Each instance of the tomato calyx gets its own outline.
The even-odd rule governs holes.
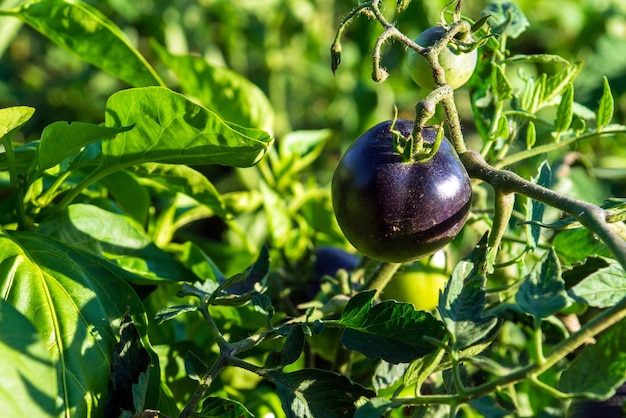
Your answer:
[[[392,135],[392,145],[396,152],[402,156],[404,162],[425,162],[431,159],[437,152],[445,136],[443,124],[436,125],[420,126],[415,122],[415,127],[410,135],[404,136],[400,130],[396,129],[397,115],[397,110],[396,110],[389,129]],[[437,131],[435,139],[432,143],[424,140],[422,133],[423,129],[436,129]]]

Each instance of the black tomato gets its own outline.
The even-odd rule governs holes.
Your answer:
[[[469,178],[466,171],[448,140],[444,139],[435,155],[430,160],[405,162],[400,154],[393,148],[390,120],[375,126],[362,135],[349,147],[336,168],[332,182],[332,201],[338,223],[346,237],[358,251],[371,258],[389,262],[408,262],[430,255],[449,243],[458,233],[466,221],[471,205],[472,192]],[[413,121],[397,120],[394,128],[407,137],[413,129]],[[427,128],[423,130],[424,140],[432,143],[436,136],[436,129]]]

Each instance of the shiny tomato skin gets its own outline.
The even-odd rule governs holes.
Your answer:
[[[386,121],[375,126],[359,137],[345,152],[334,173],[331,189],[333,206],[338,223],[349,242],[364,255],[374,259],[390,262],[408,262],[430,255],[450,242],[458,233],[466,221],[471,205],[472,191],[468,175],[448,140],[444,139],[436,155],[426,162],[405,162],[400,154],[394,149],[390,129],[391,121]],[[407,137],[413,129],[413,121],[397,120],[394,127]],[[426,128],[423,132],[424,139],[432,143],[437,135],[434,129]]]

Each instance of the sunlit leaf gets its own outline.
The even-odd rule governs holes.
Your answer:
[[[0,109],[0,142],[6,137],[9,137],[12,133],[19,129],[33,116],[35,109],[31,107],[23,106],[15,106],[17,107],[12,107]]]
[[[243,76],[229,69],[210,64],[204,57],[197,56],[172,54],[159,44],[152,42],[159,57],[177,76],[182,90],[185,95],[195,98],[205,107],[217,114],[223,120],[247,127],[263,129],[268,132],[273,132],[274,116],[273,109],[269,100],[262,90]]]
[[[142,336],[144,336],[147,322],[142,304],[125,280],[123,270],[113,264],[84,252],[78,251],[55,240],[33,232],[0,233],[0,297],[5,299],[34,324],[56,366],[61,407],[65,416],[101,416],[108,391],[108,381],[116,338],[112,323],[122,317],[128,309]],[[159,373],[157,363],[152,363],[151,375],[156,378],[157,386]]]
[[[216,164],[228,166],[249,166],[257,163],[273,140],[267,132],[257,129],[243,127],[223,121],[217,114],[193,102],[182,95],[161,87],[142,88],[122,90],[112,95],[107,102],[105,125],[111,127],[133,126],[133,129],[103,142],[102,149],[102,168],[130,166],[150,162],[194,164]]]
[[[341,342],[346,348],[359,351],[370,358],[380,358],[391,363],[403,363],[410,362],[435,350],[435,346],[424,340],[420,337],[425,336],[440,340],[445,336],[444,325],[429,313],[415,310],[412,304],[406,303],[398,303],[389,299],[372,306],[375,291],[365,291],[352,297],[345,308],[339,321],[340,325],[345,328],[341,337]]]
[[[109,19],[96,9],[85,2],[66,0],[36,0],[16,9],[0,11],[0,15],[13,16],[19,18],[39,32],[61,47],[77,55],[85,61],[96,66],[133,86],[138,87],[164,84],[145,59],[129,42],[125,34]]]
[[[70,123],[59,121],[46,126],[42,132],[37,155],[39,172],[44,171],[58,164],[77,153],[84,147],[96,141],[114,137],[116,134],[127,131],[133,127],[126,127],[112,128],[88,123],[78,122]]]
[[[57,394],[57,370],[41,337],[31,322],[2,298],[0,298],[0,356],[2,360],[0,364],[0,400],[3,415],[16,418],[32,418],[37,417],[48,418],[57,416],[56,400]],[[0,283],[4,282],[7,273],[0,261]],[[37,394],[36,401],[32,394]]]
[[[614,305],[626,296],[626,275],[623,269],[619,263],[613,259],[603,258],[607,265],[598,269],[579,282],[569,290],[569,294],[576,300],[597,308],[606,308]]]
[[[614,109],[614,101],[608,80],[605,76],[603,82],[603,93],[598,107],[597,114],[597,130],[600,131],[605,127],[609,125],[613,117]]]
[[[527,241],[531,249],[532,248],[536,248],[539,242],[541,230],[541,223],[543,219],[543,215],[545,210],[545,204],[532,199],[527,199],[526,205],[527,237]],[[551,184],[552,178],[551,168],[547,162],[543,162],[539,168],[537,177],[532,179],[533,182],[541,186],[547,187]]]
[[[573,84],[569,83],[562,94],[560,103],[557,109],[557,113],[555,123],[555,132],[558,138],[559,135],[567,130],[571,124],[573,116],[573,109],[574,91]]]

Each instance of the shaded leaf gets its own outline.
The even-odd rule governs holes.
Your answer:
[[[499,323],[497,318],[489,316],[483,317],[486,300],[486,275],[484,269],[486,253],[486,245],[482,245],[483,240],[468,258],[458,263],[446,285],[444,292],[440,295],[438,309],[447,329],[453,337],[455,347],[463,348],[473,344],[486,337]]]
[[[253,418],[254,416],[247,410],[245,406],[238,402],[230,399],[226,399],[215,397],[209,397],[203,401],[201,412],[192,416],[199,418]]]
[[[177,77],[183,92],[187,96],[197,98],[202,105],[219,115],[221,119],[243,126],[262,129],[268,132],[273,132],[274,115],[273,109],[268,99],[261,89],[243,76],[229,69],[210,64],[204,57],[197,56],[172,54],[155,42],[151,42],[158,56]]]
[[[487,5],[487,7],[482,11],[481,15],[491,15],[488,21],[491,27],[492,32],[498,34],[505,34],[511,38],[517,38],[529,26],[529,22],[519,7],[514,2],[494,2]]]
[[[503,101],[507,100],[511,98],[513,89],[509,83],[507,78],[501,66],[493,63],[492,80],[492,87],[494,94],[498,100]]]
[[[526,210],[527,240],[530,248],[536,248],[539,242],[541,231],[543,216],[545,209],[545,204],[533,199],[528,199],[525,206]],[[548,187],[552,181],[552,174],[551,169],[548,163],[545,160],[539,167],[537,177],[531,179],[532,182],[541,186]]]
[[[371,399],[363,405],[359,407],[354,416],[354,418],[379,418],[385,416],[385,413],[390,411],[398,406],[398,405],[388,399],[380,397],[376,397]]]
[[[68,207],[66,211],[46,220],[39,225],[38,232],[55,238],[96,255],[114,260],[118,265],[135,274],[134,281],[141,277],[145,279],[144,283],[150,283],[156,280],[163,280],[175,282],[194,279],[192,273],[175,260],[167,253],[156,246],[145,233],[140,225],[127,216],[113,213],[89,204],[75,204]]]
[[[209,366],[200,358],[192,351],[188,351],[185,356],[185,370],[189,378],[193,380],[199,381],[207,375],[209,371]]]
[[[286,366],[295,362],[300,356],[304,347],[305,339],[305,334],[304,330],[305,324],[296,324],[291,327],[289,333],[286,338],[281,351],[274,351],[270,352],[265,362],[265,367],[268,368],[281,369]],[[310,335],[310,330],[308,332]]]
[[[14,16],[20,19],[62,48],[77,55],[85,61],[136,87],[155,85],[164,85],[159,77],[145,59],[129,42],[125,34],[110,20],[96,9],[83,1],[59,0],[36,0],[16,9],[0,11],[0,15]]]
[[[261,130],[239,126],[222,120],[217,114],[168,89],[160,87],[147,87],[118,91],[108,98],[106,110],[105,125],[109,127],[135,126],[132,130],[123,133],[112,139],[104,141],[102,145],[102,169],[135,165],[150,162],[185,164],[216,164],[228,166],[250,166],[258,162],[273,140],[267,132]]]
[[[314,418],[321,417],[328,418],[353,416],[356,410],[356,402],[363,398],[373,397],[376,393],[351,381],[345,376],[327,370],[313,369],[303,369],[298,371],[287,373],[276,371],[269,371],[263,375],[276,385],[276,390],[281,399],[284,410],[288,418]]]
[[[151,184],[172,192],[179,192],[191,197],[198,202],[208,207],[218,215],[223,218],[227,218],[229,214],[223,201],[221,196],[212,183],[201,173],[187,166],[182,165],[151,163],[145,163],[131,168],[131,170],[144,180],[150,179]]]
[[[114,418],[119,417],[121,411],[138,412],[144,409],[145,395],[147,388],[146,376],[150,371],[151,358],[149,353],[143,346],[140,335],[130,316],[125,315],[120,326],[120,340],[114,345],[113,362],[111,366],[110,385],[110,392],[105,404],[105,417]],[[140,383],[140,375],[144,375],[143,382]]]
[[[562,374],[559,381],[559,390],[569,393],[573,393],[596,398],[608,398],[616,388],[626,380],[626,321],[622,320],[597,337],[595,344],[587,345]]]
[[[516,294],[516,300],[520,307],[527,313],[535,317],[537,323],[567,306],[568,302],[567,294],[564,289],[565,284],[561,276],[561,267],[556,253],[553,248],[544,256],[540,262],[535,265],[533,269],[523,282]]]
[[[0,364],[0,400],[3,415],[16,418],[56,417],[58,413],[55,402],[57,395],[57,371],[55,365],[52,361],[44,343],[32,323],[5,300],[0,297],[0,356],[2,360]],[[5,280],[7,271],[3,267],[4,263],[0,263],[0,283]]]
[[[410,362],[435,350],[434,346],[420,337],[427,336],[440,340],[445,336],[445,331],[442,323],[437,320],[429,313],[415,310],[411,303],[400,303],[390,300],[384,301],[372,306],[372,301],[376,291],[365,291],[352,297],[345,308],[338,323],[345,328],[341,337],[341,342],[346,348],[359,351],[370,358],[381,358],[390,363],[403,363]]]

